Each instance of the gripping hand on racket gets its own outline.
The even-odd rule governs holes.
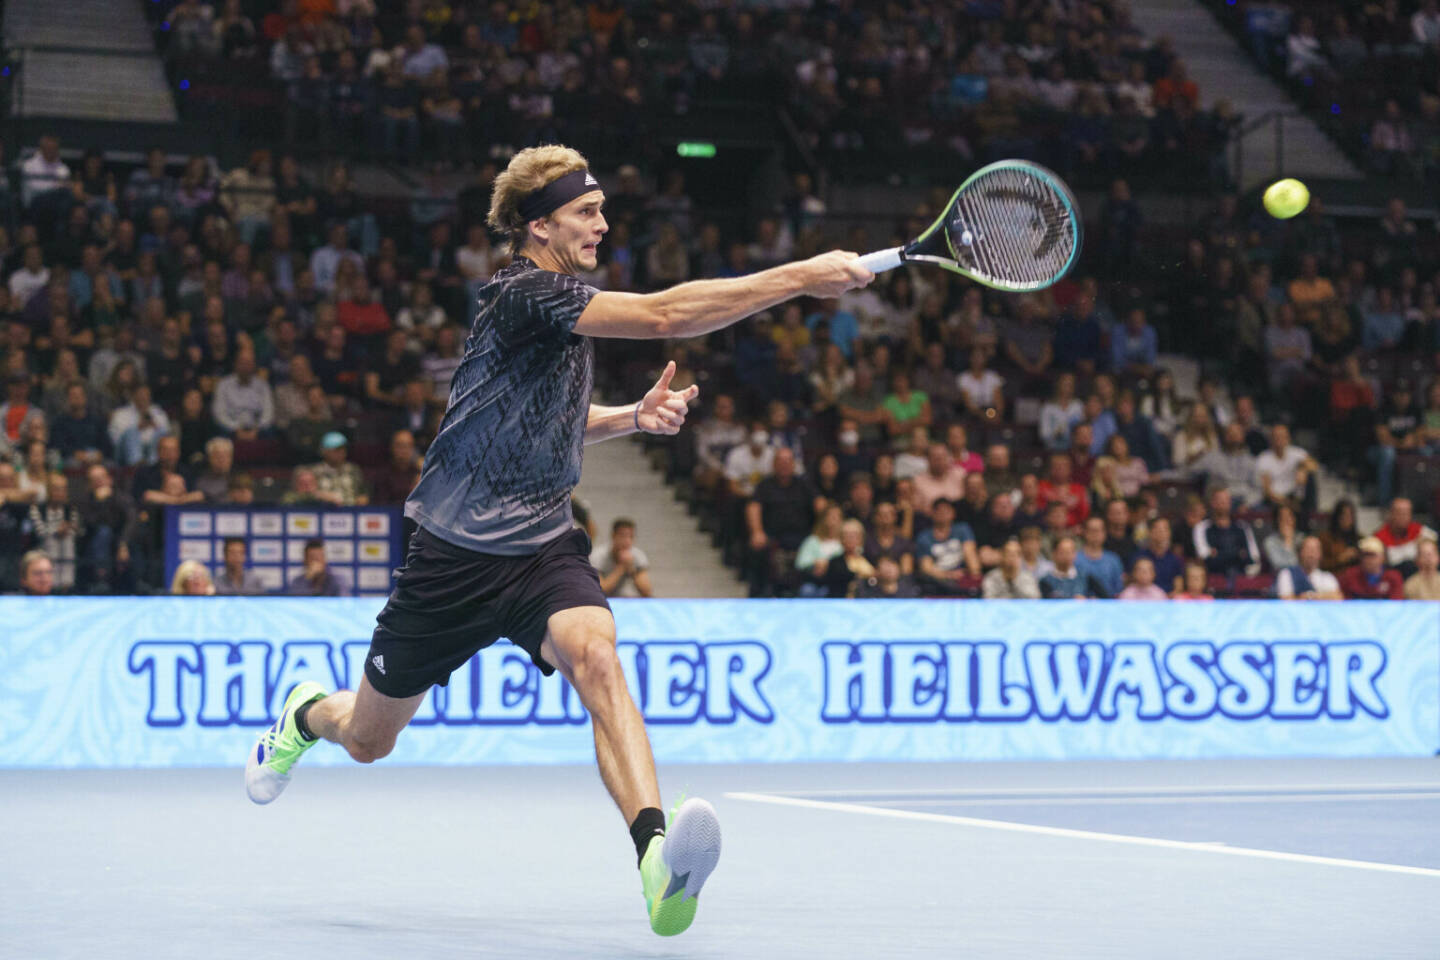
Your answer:
[[[681,392],[668,389],[676,371],[675,361],[669,361],[656,383],[642,399],[635,417],[636,422],[642,431],[650,434],[671,435],[677,434],[683,425],[688,411],[688,404],[698,396],[699,387],[693,384]]]

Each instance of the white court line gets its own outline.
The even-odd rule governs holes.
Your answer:
[[[1129,835],[1108,833],[933,813],[747,792],[728,792],[723,795],[729,799],[927,822],[948,824],[1008,832],[1107,842],[1147,847],[1359,869],[1381,872],[1440,878],[1440,870],[1429,868],[1326,857],[1260,849],[1226,846]]]
[[[1128,786],[1107,785],[1101,786],[989,788],[841,789],[789,791],[776,791],[768,795],[810,798],[833,797],[879,797],[884,796],[933,797],[1014,795],[1057,796],[1123,794],[1214,794],[1276,792],[1335,792],[1347,789],[1371,791],[1410,790],[1434,791],[1440,788],[1440,782],[1384,783],[1264,784]]]
[[[990,799],[974,798],[896,799],[868,799],[866,805],[885,807],[892,805],[971,807],[1158,804],[1283,803],[1394,800],[1440,799],[1440,792],[1387,792],[1383,793],[1297,793],[1290,795],[1282,793],[1213,796],[1196,793],[1187,795],[1120,797],[1099,796],[1081,797],[1036,797],[1014,798],[1000,796]]]

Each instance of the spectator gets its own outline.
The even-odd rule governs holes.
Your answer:
[[[1434,539],[1421,539],[1416,547],[1416,571],[1404,582],[1404,598],[1410,600],[1422,600],[1433,601],[1440,600],[1440,568],[1440,551]]]
[[[1277,423],[1270,431],[1270,447],[1256,458],[1256,471],[1265,500],[1272,504],[1288,501],[1300,495],[1306,512],[1312,512],[1317,496],[1315,478],[1319,466],[1306,450],[1291,444],[1289,427]]]
[[[1298,532],[1297,516],[1294,509],[1290,504],[1282,502],[1273,509],[1273,530],[1263,539],[1262,550],[1266,563],[1272,571],[1278,571],[1295,566],[1299,563],[1298,553],[1302,538]]]
[[[46,496],[30,506],[30,529],[39,546],[52,561],[54,590],[69,593],[75,587],[77,562],[77,541],[85,534],[78,508],[70,503],[67,478],[62,474],[53,472],[46,479]]]
[[[1408,122],[1404,116],[1398,101],[1391,99],[1385,102],[1382,115],[1376,120],[1371,129],[1369,138],[1370,152],[1370,164],[1373,172],[1385,176],[1405,176],[1413,173],[1413,161],[1416,148],[1415,141]]]
[[[983,475],[977,472],[966,474],[963,484],[963,494],[961,499],[955,503],[957,520],[966,524],[974,531],[978,530],[988,519],[989,496]]]
[[[1069,449],[1071,430],[1085,418],[1084,406],[1075,395],[1075,375],[1065,371],[1056,378],[1054,395],[1041,407],[1039,428],[1041,441],[1050,451],[1064,451]]]
[[[161,408],[151,402],[151,393],[148,385],[141,383],[132,390],[129,403],[117,409],[111,417],[107,431],[115,449],[117,463],[123,468],[155,462],[159,439],[171,431],[170,420]]]
[[[1021,372],[1023,383],[1032,384],[1048,376],[1055,359],[1056,337],[1045,324],[1038,319],[1038,308],[1028,297],[1017,304],[1015,322],[1005,331],[1005,356]]]
[[[1053,569],[1040,580],[1040,587],[1043,599],[1084,599],[1092,595],[1090,591],[1091,586],[1088,578],[1081,574],[1075,564],[1077,549],[1075,538],[1068,536],[1062,536],[1057,541],[1052,552]]]
[[[247,541],[242,537],[229,537],[224,540],[223,555],[223,568],[214,579],[214,592],[219,595],[240,596],[264,595],[267,591],[258,574],[246,567]]]
[[[1114,498],[1104,504],[1104,514],[1105,534],[1103,549],[1112,553],[1125,565],[1136,550],[1135,530],[1131,525],[1131,512],[1128,504],[1123,498]]]
[[[1333,573],[1359,561],[1357,518],[1355,505],[1351,500],[1341,499],[1333,508],[1326,528],[1319,535],[1322,545],[1322,568]]]
[[[1004,379],[994,371],[987,368],[988,353],[980,349],[971,349],[968,369],[956,379],[966,415],[981,421],[995,421],[1004,417],[1005,401],[1003,391]]]
[[[1342,591],[1346,599],[1395,600],[1403,599],[1404,583],[1399,571],[1384,567],[1385,546],[1378,538],[1371,536],[1359,540],[1360,561],[1346,569],[1337,577]]]
[[[591,562],[599,575],[602,589],[607,597],[652,597],[654,593],[648,570],[648,557],[635,543],[635,522],[626,518],[617,518],[612,525],[612,536],[608,543],[598,546],[592,551]]]
[[[1145,559],[1151,561],[1155,581],[1167,592],[1179,591],[1182,587],[1185,563],[1173,545],[1170,521],[1163,516],[1153,519],[1148,526],[1145,543],[1134,554],[1134,560]]]
[[[1259,571],[1260,555],[1250,524],[1232,516],[1232,502],[1229,490],[1222,487],[1210,492],[1210,515],[1194,528],[1194,546],[1196,558],[1202,562],[1210,573],[1231,577]]]
[[[212,402],[212,413],[218,426],[238,440],[253,441],[263,432],[271,429],[275,422],[274,398],[270,385],[257,375],[256,358],[253,349],[243,348],[236,352],[233,373],[221,378],[216,385]]]
[[[384,352],[374,359],[364,374],[363,384],[364,396],[369,403],[385,407],[399,407],[403,404],[405,386],[419,374],[420,366],[418,359],[408,348],[409,338],[405,330],[397,328],[386,334]]]
[[[402,429],[392,433],[389,450],[389,459],[376,480],[373,502],[377,504],[403,504],[418,481],[420,474],[420,461],[417,455],[415,437],[411,431]]]
[[[27,597],[51,596],[55,585],[54,568],[51,560],[44,550],[30,550],[22,556],[19,562],[19,578],[20,592]]]
[[[964,480],[967,473],[954,463],[951,452],[944,443],[931,443],[927,453],[928,462],[927,471],[913,478],[915,494],[913,505],[917,513],[929,515],[935,502],[941,499],[955,501],[964,495]]]
[[[841,540],[842,526],[844,519],[843,511],[837,503],[829,502],[818,514],[815,526],[801,543],[795,557],[795,569],[809,580],[804,586],[813,587],[825,577],[831,558],[841,555],[844,549]],[[808,592],[802,587],[802,595],[813,595]]]
[[[347,591],[333,573],[329,570],[324,543],[318,539],[311,539],[305,543],[303,554],[303,570],[299,575],[292,579],[284,592],[293,596],[323,596],[336,597],[346,595]]]
[[[1322,546],[1318,537],[1308,536],[1301,540],[1296,564],[1280,569],[1276,581],[1276,594],[1279,599],[1324,600],[1342,599],[1340,584],[1332,574],[1321,569]]]
[[[1039,501],[1043,509],[1049,510],[1055,504],[1063,506],[1066,512],[1064,519],[1066,528],[1078,528],[1089,515],[1090,505],[1088,493],[1083,485],[1072,480],[1072,460],[1066,453],[1055,453],[1050,458],[1050,467],[1046,479],[1039,484]]]
[[[1218,450],[1212,450],[1192,466],[1192,473],[1203,475],[1207,484],[1211,486],[1221,486],[1227,489],[1239,508],[1252,506],[1262,501],[1256,459],[1246,445],[1244,428],[1237,422],[1232,421],[1224,430],[1222,444]]]
[[[980,454],[968,448],[968,431],[962,424],[951,424],[946,430],[946,446],[950,453],[953,463],[968,473],[978,473],[983,471],[985,467]]]
[[[929,454],[930,442],[928,429],[922,426],[917,426],[910,430],[908,447],[894,457],[896,477],[911,478],[926,472],[929,468]]]
[[[828,596],[836,598],[854,596],[859,586],[868,582],[876,577],[876,571],[864,553],[865,532],[864,526],[858,519],[845,519],[841,527],[841,552],[829,559],[822,581]]]
[[[232,475],[234,459],[234,444],[229,439],[222,437],[213,437],[204,446],[206,467],[195,479],[193,487],[202,494],[207,502],[214,503],[223,502],[227,496]]]
[[[60,158],[60,142],[54,135],[42,134],[39,139],[37,151],[20,164],[20,170],[22,206],[28,210],[39,200],[48,201],[67,188],[71,180],[71,170]]]
[[[329,295],[335,291],[336,280],[342,263],[349,262],[358,269],[362,269],[364,265],[363,257],[349,248],[347,228],[344,222],[336,222],[329,227],[327,244],[316,249],[310,256],[310,268],[314,276],[315,286],[322,294]]]
[[[232,171],[221,179],[219,201],[239,230],[242,243],[253,246],[261,231],[267,229],[276,203],[276,184],[272,174],[272,160],[269,150],[260,149],[252,152],[246,165]]]
[[[753,495],[758,485],[774,472],[774,457],[777,448],[769,444],[769,434],[762,422],[752,421],[746,443],[738,444],[729,450],[724,459],[724,473],[732,497],[747,498]]]
[[[1113,372],[1128,379],[1147,379],[1153,375],[1158,354],[1158,342],[1155,329],[1147,321],[1145,312],[1142,308],[1136,307],[1127,312],[1124,326],[1117,326],[1111,336],[1111,351],[1110,364]]]
[[[928,397],[923,393],[912,388],[908,372],[899,369],[892,377],[892,390],[884,399],[882,404],[888,436],[893,443],[906,436],[916,426],[930,427],[932,423],[932,413]]]
[[[1206,568],[1204,564],[1193,560],[1186,563],[1184,570],[1182,588],[1172,596],[1174,600],[1193,601],[1213,601],[1214,597],[1209,588]]]
[[[1075,558],[1075,565],[1078,571],[1092,583],[1093,595],[1105,599],[1117,597],[1124,585],[1124,572],[1121,559],[1113,553],[1105,549],[1106,533],[1106,521],[1097,516],[1091,516],[1085,521],[1083,543]]]
[[[864,364],[854,367],[853,382],[849,389],[842,392],[836,405],[840,416],[855,423],[860,433],[860,442],[863,447],[872,448],[879,444],[883,436],[883,425],[886,421],[886,413],[882,408],[883,397],[877,388],[868,365]]]
[[[1209,409],[1203,402],[1191,403],[1183,425],[1176,433],[1172,445],[1171,465],[1174,469],[1183,471],[1192,469],[1198,461],[1212,451],[1218,449],[1219,444]]]
[[[915,539],[915,553],[919,579],[927,592],[951,595],[961,592],[965,581],[980,574],[980,565],[973,532],[969,526],[955,521],[956,507],[950,499],[937,498],[929,511],[932,519],[931,526],[918,534]]]
[[[1119,600],[1159,601],[1169,599],[1166,591],[1155,583],[1156,573],[1153,562],[1147,558],[1139,557],[1132,568],[1133,582],[1123,588],[1118,595]]]
[[[913,573],[914,555],[915,550],[913,542],[903,535],[898,526],[899,512],[895,504],[889,501],[881,501],[875,507],[870,533],[866,541],[864,550],[866,559],[873,565],[878,565],[882,558],[889,558],[897,564],[901,574],[908,576]]]
[[[1140,464],[1127,463],[1123,464],[1127,483],[1141,477],[1140,466],[1144,467],[1146,477],[1138,480],[1143,485],[1149,474],[1161,472],[1169,467],[1169,453],[1164,440],[1149,417],[1137,412],[1135,396],[1132,391],[1126,390],[1119,393],[1113,415],[1114,432],[1125,439],[1129,454],[1138,459]]]
[[[1108,440],[1107,455],[1114,463],[1114,478],[1123,497],[1130,498],[1136,496],[1149,479],[1149,473],[1145,461],[1136,456],[1132,456],[1130,447],[1123,433],[1116,433]]]
[[[1044,538],[1039,526],[1025,526],[1021,531],[1019,539],[1022,556],[1022,567],[1039,583],[1045,575],[1054,569],[1053,564],[1043,555]]]
[[[962,389],[959,382],[947,365],[944,345],[937,341],[926,344],[921,367],[915,372],[915,386],[925,393],[931,402],[933,416],[943,421],[954,417],[962,401]]]
[[[209,571],[204,565],[194,560],[185,560],[178,565],[172,579],[169,593],[178,596],[213,596],[217,591]]]
[[[1385,523],[1373,534],[1385,548],[1385,566],[1399,570],[1403,578],[1415,573],[1419,544],[1424,540],[1435,541],[1437,537],[1436,530],[1413,520],[1413,503],[1406,497],[1397,497],[1390,502]]]
[[[1011,467],[1010,447],[1002,443],[989,445],[986,450],[983,467],[984,482],[990,496],[1003,496],[1018,502],[1021,479]]]
[[[1282,304],[1277,312],[1275,323],[1267,328],[1264,333],[1268,383],[1272,396],[1281,397],[1289,395],[1296,387],[1312,357],[1312,345],[1310,331],[1296,324],[1295,309],[1291,304]]]
[[[27,306],[33,296],[46,289],[50,282],[51,272],[44,264],[42,247],[37,243],[32,243],[23,249],[21,267],[10,274],[8,284],[12,302],[18,310]]]
[[[982,582],[982,597],[987,600],[1010,599],[1041,599],[1039,583],[1023,568],[1021,544],[1016,538],[1006,540],[1000,551],[999,565],[986,574]]]
[[[1377,499],[1381,503],[1389,503],[1393,494],[1395,464],[1398,452],[1424,449],[1424,432],[1420,429],[1423,413],[1415,403],[1409,382],[1404,379],[1397,381],[1375,417],[1372,445],[1367,454],[1369,460],[1376,468]]]
[[[847,360],[854,360],[854,343],[858,335],[858,320],[853,313],[840,309],[839,299],[830,298],[818,300],[818,311],[806,317],[806,323],[814,339],[818,326],[822,323],[826,324],[829,334],[829,340],[838,346]]]
[[[6,381],[7,401],[0,405],[0,435],[0,448],[7,444],[12,447],[20,445],[22,438],[31,435],[37,424],[43,425],[45,419],[42,409],[30,402],[31,379],[27,373],[11,373]]]
[[[793,570],[793,554],[814,525],[814,493],[808,482],[797,474],[794,453],[787,447],[773,448],[773,474],[760,481],[745,509],[745,519],[748,532],[751,596],[769,596],[776,570]]]
[[[899,565],[890,556],[882,556],[875,565],[875,576],[860,584],[854,595],[858,598],[910,599],[920,597],[921,593],[909,575],[901,574]]]
[[[343,433],[332,431],[323,436],[320,443],[322,461],[309,467],[315,478],[320,498],[339,506],[362,506],[369,503],[368,488],[362,472],[358,466],[348,461],[348,442]]]

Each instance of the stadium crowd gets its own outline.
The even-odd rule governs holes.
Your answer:
[[[1152,242],[1126,179],[1115,179],[1090,231],[1085,270],[1040,296],[1000,297],[937,270],[900,270],[841,300],[791,303],[704,340],[666,345],[664,358],[601,347],[601,388],[628,396],[666,358],[705,390],[699,425],[670,448],[670,472],[754,594],[1056,596],[1357,595],[1435,592],[1429,495],[1412,501],[1413,466],[1440,444],[1440,389],[1430,384],[1440,328],[1433,243],[1397,200],[1377,224],[1341,229],[1318,203],[1284,226],[1247,211],[1229,194],[1182,244]],[[94,144],[78,155],[47,135],[15,164],[0,206],[0,329],[5,397],[0,410],[0,589],[12,589],[48,568],[49,589],[83,592],[207,591],[198,574],[164,580],[162,508],[186,503],[399,504],[414,483],[460,356],[475,291],[506,259],[482,223],[496,169],[484,144],[519,146],[545,133],[504,126],[463,134],[455,158],[478,158],[471,182],[451,203],[392,206],[357,193],[346,161],[307,169],[294,155],[258,148],[233,169],[152,149],[141,164],[117,162]],[[1118,6],[1009,3],[972,24],[948,21],[944,4],[905,12],[886,27],[865,3],[787,12],[683,10],[684,50],[693,57],[709,16],[733,32],[750,13],[815,59],[787,63],[800,87],[837,81],[850,95],[902,82],[905,63],[887,43],[1008,72],[1076,71],[1088,93],[1162,112],[1198,104],[1198,92],[1163,44],[1143,44]],[[177,55],[287,63],[276,51],[293,42],[316,46],[298,69],[338,70],[367,23],[365,46],[408,84],[454,68],[478,30],[488,83],[508,83],[517,59],[539,75],[549,53],[584,73],[602,64],[555,42],[570,21],[608,53],[645,50],[651,13],[613,3],[475,11],[461,4],[284,3],[259,11],[185,0],[166,19]],[[840,243],[865,248],[864,232],[837,235],[807,171],[796,172],[789,199],[735,232],[691,199],[678,169],[623,166],[606,182],[610,227],[592,283],[612,289],[654,289],[692,278],[739,275]],[[1357,531],[1353,504],[1316,514],[1317,462],[1346,471],[1367,463],[1389,518],[1379,531]],[[599,557],[619,584],[645,593],[642,558],[620,530]],[[1160,363],[1160,349],[1199,357],[1206,375],[1187,397]],[[635,83],[642,104],[674,97],[651,51]],[[940,195],[889,230],[897,242],[930,218]],[[1295,445],[1290,427],[1320,433],[1315,451]],[[338,119],[299,115],[294,136]],[[864,144],[811,130],[816,147]],[[330,590],[323,569],[292,589]],[[398,124],[396,150],[413,157],[411,132]],[[1116,169],[1103,149],[1092,158],[1097,168]],[[1133,95],[1103,87],[1119,76]],[[243,560],[228,579],[244,589]],[[407,36],[399,51],[378,38]]]

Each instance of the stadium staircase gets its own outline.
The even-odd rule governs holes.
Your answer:
[[[19,74],[11,88],[11,116],[173,125],[177,119],[175,105],[141,5],[130,0],[8,0],[4,5],[3,33],[5,50],[18,61]]]
[[[576,493],[589,509],[595,525],[597,545],[608,541],[611,522],[620,515],[636,521],[636,543],[647,555],[656,596],[693,598],[742,597],[747,592],[733,570],[724,566],[719,552],[711,545],[710,538],[698,531],[696,520],[676,497],[675,487],[666,484],[664,474],[653,468],[664,459],[647,455],[644,445],[632,438],[591,445],[585,449],[583,476]]]
[[[1227,99],[1244,118],[1238,145],[1239,157],[1232,153],[1232,165],[1239,167],[1241,190],[1248,190],[1280,174],[1311,180],[1357,180],[1363,177],[1337,145],[1310,119],[1301,115],[1284,90],[1263,73],[1203,6],[1193,0],[1132,0],[1133,22],[1151,38],[1169,36],[1200,90],[1202,102],[1211,107],[1217,99]]]

